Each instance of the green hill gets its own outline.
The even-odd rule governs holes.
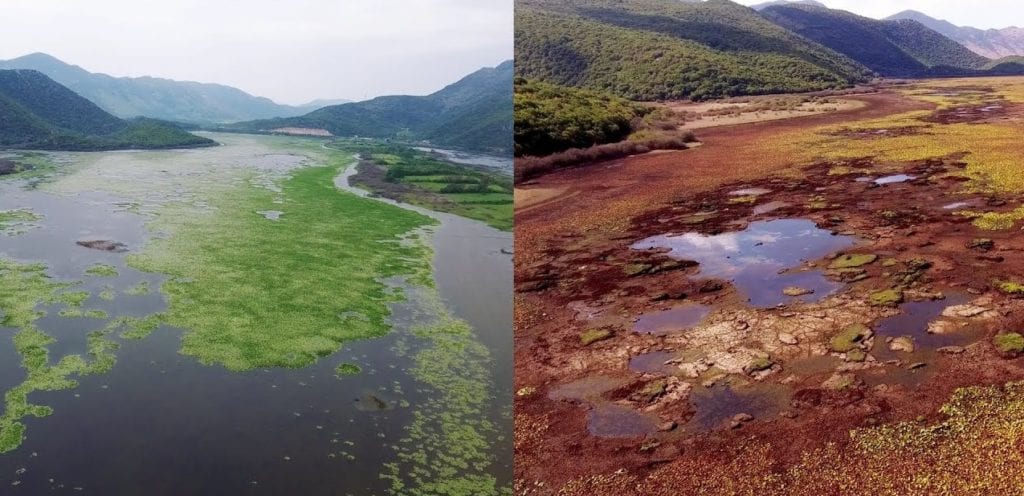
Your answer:
[[[817,90],[844,87],[870,78],[870,71],[855,61],[788,31],[762,17],[757,11],[726,0],[712,0],[692,3],[668,0],[522,0],[517,3],[515,26],[516,74],[523,77],[561,85],[592,88],[636,100],[676,99],[680,98],[701,99],[740,95]]]
[[[624,139],[631,133],[633,120],[642,117],[647,110],[624,99],[591,90],[565,87],[517,78],[515,85],[515,155],[542,156],[572,148],[585,148],[598,144],[616,142]]]
[[[321,129],[328,131],[333,135],[349,137],[396,138],[409,141],[424,140],[438,146],[471,150],[507,153],[512,150],[512,61],[507,61],[494,68],[485,68],[475,72],[433,94],[425,96],[385,96],[366,101],[325,107],[300,117],[260,120],[225,126],[226,130],[253,132],[272,132],[276,129],[291,127]]]
[[[764,16],[781,26],[843,54],[857,61],[883,76],[902,77],[916,77],[938,75],[974,74],[984,69],[989,60],[915,20],[908,19],[888,20],[875,20],[840,10],[826,8],[814,5],[790,3],[770,6],[761,11]]]
[[[269,99],[251,95],[236,88],[223,85],[172,80],[152,77],[117,77],[90,72],[78,66],[68,64],[47,54],[36,53],[0,62],[0,69],[26,69],[38,71],[93,102],[106,111],[120,118],[146,117],[180,122],[203,123],[222,123],[274,117],[285,117],[299,115],[313,110],[317,102],[298,107],[277,104]]]
[[[151,119],[121,120],[107,113],[91,102],[57,83],[40,72],[29,70],[0,70],[0,146],[10,148],[65,150],[97,150],[139,148],[174,148],[213,145],[213,141],[189,133],[172,125]]]

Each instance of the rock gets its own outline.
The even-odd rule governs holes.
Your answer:
[[[797,287],[787,287],[782,290],[784,295],[793,297],[797,297],[814,293],[814,291],[809,289]]]
[[[908,336],[902,336],[894,339],[889,344],[890,350],[900,352],[913,353],[915,350],[915,345],[913,339]]]
[[[963,347],[959,346],[947,346],[945,347],[941,347],[936,350],[940,353],[947,354],[962,354],[967,350]]]
[[[944,320],[937,320],[929,323],[928,325],[927,332],[931,334],[948,334],[957,331],[957,326],[955,322]]]
[[[904,298],[902,292],[896,289],[888,289],[885,290],[874,292],[869,295],[869,303],[871,306],[884,307],[895,307],[902,303]]]
[[[658,430],[662,432],[666,432],[674,430],[677,426],[677,422],[669,420],[658,425]]]
[[[855,387],[857,383],[857,379],[855,375],[851,373],[835,373],[828,379],[822,383],[822,388],[833,390],[842,390]]]
[[[120,253],[128,251],[127,247],[124,243],[108,240],[80,240],[75,243],[80,246],[96,250]]]
[[[516,393],[516,397],[525,397],[533,395],[536,392],[536,388],[528,386],[519,389]]]
[[[778,340],[784,344],[791,345],[797,345],[799,342],[798,338],[791,334],[787,333],[780,333],[778,336]]]
[[[878,258],[878,256],[873,254],[847,254],[838,257],[829,265],[829,269],[837,270],[838,269],[843,269],[858,268],[875,262]]]
[[[631,277],[636,277],[650,273],[650,271],[655,267],[651,264],[645,263],[630,263],[623,266],[623,271],[626,276]]]
[[[711,293],[721,291],[724,287],[722,283],[717,281],[710,280],[703,283],[699,290],[702,293]]]
[[[743,371],[747,374],[750,374],[770,369],[774,364],[772,360],[766,357],[760,357],[762,358],[757,358],[743,367]]]
[[[862,324],[851,324],[830,339],[830,348],[834,351],[840,353],[845,353],[859,346],[863,341],[871,337],[873,333],[868,327]]]
[[[613,335],[612,331],[605,329],[589,329],[584,331],[580,335],[580,343],[584,346],[588,346],[594,343],[606,340],[612,337]]]
[[[754,417],[752,415],[745,413],[740,413],[733,416],[732,420],[736,422],[744,422],[742,423],[753,421]]]
[[[910,364],[907,369],[914,370],[919,369],[924,367],[928,364],[924,362],[917,362]]]
[[[798,415],[796,412],[790,411],[787,410],[780,413],[779,415],[784,418],[793,419],[798,417]]]
[[[1011,354],[1015,355],[1024,352],[1024,336],[1018,333],[1006,333],[997,335],[993,339],[993,343],[998,351],[1004,354]]]
[[[852,362],[863,362],[867,359],[867,354],[863,350],[859,348],[855,348],[845,353],[846,360]]]
[[[967,242],[967,246],[969,249],[973,249],[981,251],[988,251],[994,249],[994,242],[992,239],[984,238],[977,238]]]
[[[966,304],[964,305],[957,305],[948,307],[942,311],[942,316],[947,317],[955,317],[970,318],[987,312],[989,309],[979,306]]]

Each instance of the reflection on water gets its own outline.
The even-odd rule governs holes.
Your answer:
[[[658,235],[635,243],[632,248],[640,250],[655,249],[668,249],[668,256],[682,260],[693,260],[700,263],[700,277],[730,280],[752,305],[761,308],[796,301],[817,302],[843,286],[826,278],[820,270],[792,271],[806,261],[816,260],[853,245],[855,237],[835,235],[816,226],[813,221],[802,219],[780,219],[751,223],[746,230],[710,235],[693,232],[676,235]],[[811,291],[800,296],[787,296],[782,292],[789,287],[795,287]]]
[[[641,334],[664,335],[687,330],[697,325],[707,316],[711,309],[707,306],[691,303],[667,310],[645,314],[638,319],[634,326],[633,331]]]

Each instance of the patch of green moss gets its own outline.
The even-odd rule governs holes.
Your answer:
[[[1013,296],[1024,296],[1024,284],[1013,281],[995,281],[995,287],[1002,293]]]
[[[634,277],[648,273],[655,267],[651,264],[643,263],[630,263],[623,266],[623,271],[626,276],[630,277]]]
[[[833,260],[829,266],[829,268],[834,270],[839,269],[845,269],[858,268],[875,262],[878,258],[878,256],[874,254],[846,254],[840,256]]]
[[[847,352],[845,356],[846,360],[853,362],[863,362],[867,359],[867,354],[863,350],[859,348],[854,348]]]
[[[117,268],[113,266],[104,264],[96,264],[85,270],[85,275],[96,277],[117,277],[118,273]]]
[[[609,329],[589,329],[584,331],[580,335],[580,341],[581,345],[585,346],[611,338],[613,334]]]
[[[886,290],[874,292],[869,295],[869,304],[873,306],[888,307],[894,307],[903,302],[904,297],[902,292],[896,289],[888,289]]]
[[[1006,333],[997,335],[993,339],[993,343],[998,350],[1003,353],[1012,353],[1014,354],[1024,352],[1024,336],[1018,333]]]
[[[830,348],[834,351],[840,353],[845,353],[859,347],[861,343],[872,335],[872,331],[866,326],[860,323],[849,325],[829,340]]]
[[[16,210],[6,210],[0,211],[0,235],[15,236],[23,233],[30,229],[37,227],[37,223],[42,217],[27,209],[18,209]]]
[[[358,365],[350,363],[343,363],[338,365],[335,369],[335,373],[338,377],[355,375],[360,373],[361,369]]]
[[[766,370],[771,368],[775,364],[770,358],[766,357],[757,357],[747,365],[746,370],[749,373],[757,372]]]

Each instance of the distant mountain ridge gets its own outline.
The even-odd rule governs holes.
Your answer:
[[[28,69],[38,71],[91,101],[108,112],[120,118],[129,118],[141,116],[178,122],[197,123],[225,123],[264,118],[300,115],[311,110],[308,106],[296,107],[278,104],[267,98],[253,96],[239,89],[219,84],[191,82],[149,77],[115,77],[104,74],[90,72],[78,66],[69,64],[47,54],[35,53],[0,62],[0,69]]]
[[[942,75],[975,75],[984,73],[991,65],[991,60],[970,50],[942,34],[913,19],[877,20],[840,10],[806,4],[786,3],[766,7],[761,11],[764,16],[781,26],[856,60],[881,75],[893,77],[920,77]],[[1013,68],[1003,67],[1004,72]]]
[[[224,126],[226,130],[257,132],[272,132],[276,129],[291,128],[322,129],[336,136],[357,136],[379,138],[397,138],[410,141],[425,140],[439,146],[502,153],[512,152],[512,106],[513,64],[510,59],[493,68],[483,68],[432,94],[425,96],[383,96],[366,101],[328,106],[299,117],[259,120]]]
[[[994,59],[1015,56],[1024,56],[1024,28],[1016,27],[1008,27],[1000,29],[982,29],[964,26],[959,26],[945,20],[936,19],[918,11],[906,10],[885,18],[889,20],[910,19],[918,22],[942,34],[959,43],[974,52],[986,57]]]
[[[216,144],[211,140],[194,135],[165,122],[143,118],[127,121],[115,117],[69,89],[59,84],[40,72],[32,70],[0,70],[0,147],[57,150],[104,150],[137,148],[156,149],[204,146]]]

